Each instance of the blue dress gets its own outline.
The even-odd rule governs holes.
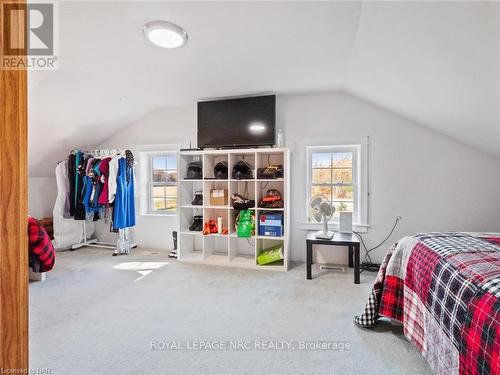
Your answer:
[[[134,226],[135,224],[135,212],[134,189],[134,172],[133,168],[127,167],[127,163],[125,158],[120,158],[118,162],[117,187],[114,201],[113,222],[113,229],[122,229]]]

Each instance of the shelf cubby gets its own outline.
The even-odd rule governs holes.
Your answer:
[[[260,210],[257,210],[256,221],[256,232],[257,238],[262,239],[283,239],[285,234],[284,232],[285,226],[284,220],[285,218],[283,216],[283,232],[281,236],[276,236],[260,235],[259,226],[260,228],[260,219],[261,215],[265,215],[267,213],[266,212],[279,214],[283,214],[285,212],[281,209],[277,210],[262,209],[258,209]]]
[[[199,191],[203,193],[203,180],[186,180],[181,182],[179,185],[179,203],[181,207],[192,206],[192,202],[194,197],[195,192]]]
[[[222,217],[223,224],[223,228],[228,228],[229,231],[230,229],[230,224],[231,224],[229,219],[230,217],[228,208],[215,208],[209,207],[211,208],[204,208],[204,223],[209,221],[210,220],[215,220],[216,223],[218,217]]]
[[[283,240],[281,239],[269,238],[264,238],[260,237],[256,239],[256,256],[260,255],[261,252],[270,248],[283,244]],[[272,263],[265,265],[258,265],[258,267],[274,268],[278,267],[278,268],[283,266],[286,259],[285,260],[283,260]],[[286,258],[286,250],[287,249],[283,248],[284,253]]]
[[[203,241],[203,237],[200,235],[195,235],[191,233],[182,233],[181,231],[179,238],[183,248],[179,248],[179,259],[189,261],[203,261],[203,250],[204,246]]]
[[[237,236],[236,225],[236,220],[239,213],[239,211],[237,210],[231,209],[230,212],[230,221],[229,234],[232,235]],[[253,208],[252,210],[251,210],[255,215],[255,211]],[[256,229],[257,231],[257,227],[256,225]]]
[[[223,207],[228,208],[230,199],[229,198],[229,188],[228,181],[226,180],[205,180],[204,183],[203,196],[204,206],[209,207],[219,207],[219,205],[215,206],[216,205],[211,205],[210,198],[211,191],[214,189],[223,189],[228,190],[228,198],[226,203],[228,204],[224,205],[220,205],[220,207]]]
[[[257,160],[256,169],[259,168],[264,168],[270,165],[284,165],[285,163],[285,154],[278,150],[276,151],[272,149],[267,151],[257,153]]]
[[[229,167],[229,176],[231,180],[241,180],[239,179],[234,179],[232,176],[232,171],[235,164],[242,160],[248,163],[252,170],[252,179],[247,179],[247,181],[255,180],[256,176],[256,155],[254,151],[247,151],[233,150],[236,152],[231,153],[229,160],[230,160]]]
[[[256,188],[255,180],[233,180],[230,182],[230,186],[229,193],[230,193],[229,200],[229,205],[231,205],[231,196],[234,194],[238,194],[244,197],[252,200],[256,200],[256,191],[255,186]],[[257,203],[256,201],[255,205],[256,207]]]
[[[185,153],[181,153],[179,159],[178,167],[180,172],[179,177],[182,181],[195,181],[197,180],[187,179],[187,171],[189,163],[193,161],[203,161],[203,154],[199,153],[191,153],[187,154]]]
[[[180,207],[179,212],[180,232],[183,233],[191,232],[189,228],[193,222],[193,217],[196,216],[203,216],[203,207],[196,208],[192,208]]]
[[[260,181],[261,180],[257,181],[257,187],[256,191],[257,197],[257,203],[256,203],[258,206],[258,201],[264,197],[269,189],[274,189],[278,190],[281,194],[284,204],[287,200],[285,185],[285,181],[281,180],[272,180]]]
[[[215,167],[218,162],[224,161],[229,164],[229,155],[227,154],[204,154],[203,164],[204,174],[204,179],[207,180],[213,180],[215,179],[214,170]],[[228,177],[226,180],[230,177],[228,172]],[[229,168],[228,171],[229,173]]]
[[[250,238],[246,238],[230,237],[230,250],[229,255],[231,263],[236,264],[256,265],[256,258],[255,243],[256,239],[254,237]]]
[[[229,263],[229,248],[228,244],[229,238],[228,236],[218,235],[203,235],[204,256],[204,260],[211,263],[223,263],[221,264]]]

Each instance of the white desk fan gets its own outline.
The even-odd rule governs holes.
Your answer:
[[[316,239],[326,239],[330,240],[334,237],[334,232],[329,230],[328,226],[328,222],[335,212],[335,208],[328,198],[322,195],[318,194],[311,199],[309,207],[310,217],[315,221],[319,223],[323,222],[323,230],[318,231],[316,234]]]

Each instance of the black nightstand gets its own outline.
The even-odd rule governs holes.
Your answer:
[[[360,242],[356,235],[349,233],[334,233],[334,237],[330,240],[324,239],[315,239],[316,231],[314,232],[308,232],[306,239],[306,265],[307,279],[312,279],[312,273],[313,253],[312,255],[313,245],[347,246],[349,251],[349,266],[350,268],[354,267],[354,284],[360,284]]]

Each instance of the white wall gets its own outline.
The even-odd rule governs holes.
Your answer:
[[[417,232],[454,230],[477,231],[500,231],[500,160],[459,143],[392,113],[345,93],[283,96],[278,99],[278,126],[285,129],[285,145],[292,150],[292,230],[293,258],[304,259],[304,232],[300,230],[300,222],[305,221],[305,194],[306,146],[332,143],[339,139],[361,136],[369,136],[369,200],[368,213],[369,231],[364,236],[368,247],[375,245],[387,235],[397,215],[401,215],[403,219],[400,226],[388,242],[372,253],[374,260],[381,261],[390,243],[405,235]]]
[[[103,143],[99,148],[115,148],[124,149],[129,148],[134,151],[136,161],[139,162],[138,148],[145,145],[179,144],[187,148],[191,139],[194,147],[196,143],[196,113],[192,106],[162,109],[152,112],[133,125],[125,129]],[[177,216],[149,216],[139,215],[141,210],[137,209],[136,225],[132,231],[134,241],[142,247],[169,250],[173,248],[172,231],[177,230]],[[96,226],[96,235],[102,241],[116,241],[116,234],[109,232],[109,226],[99,222]],[[136,170],[138,194],[140,194],[140,187],[139,178],[141,170],[141,166],[138,162]],[[154,151],[154,147],[149,149]]]
[[[317,94],[282,96],[278,97],[278,126],[285,130],[285,146],[291,148],[292,198],[291,229],[292,259],[303,260],[305,251],[304,242],[305,231],[301,230],[301,222],[305,221],[306,177],[306,145],[334,143],[338,139],[362,136],[369,136],[369,231],[364,235],[368,246],[373,245],[386,236],[396,215],[403,215],[403,221],[388,243],[373,253],[374,260],[380,261],[390,243],[404,235],[424,231],[460,230],[473,231],[498,231],[500,227],[500,159],[470,148],[388,111],[345,93],[337,92]],[[105,142],[102,146],[113,148],[133,147],[138,145],[182,143],[186,147],[191,139],[195,145],[196,129],[196,105],[191,106],[157,110]],[[158,249],[169,249],[172,245],[170,234],[175,229],[176,219],[171,217],[139,217],[134,233],[136,242],[142,246]],[[103,237],[108,230],[102,226],[97,233]],[[346,259],[346,251],[342,251],[342,260]]]
[[[28,184],[28,211],[30,215],[38,219],[48,217],[52,217],[52,212],[57,194],[56,177],[29,177]]]

